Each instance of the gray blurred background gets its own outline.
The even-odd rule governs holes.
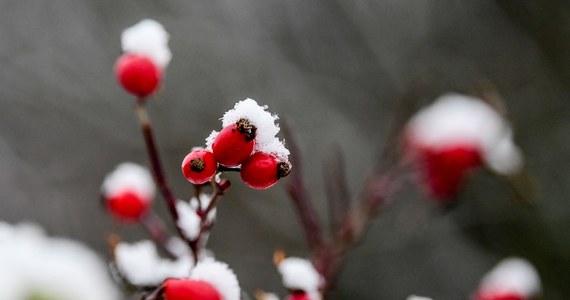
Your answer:
[[[148,162],[133,112],[133,99],[118,87],[111,69],[120,52],[120,31],[146,17],[162,22],[171,35],[173,57],[161,92],[148,103],[168,176],[178,197],[187,199],[193,190],[180,174],[179,163],[191,147],[200,145],[211,130],[220,128],[218,118],[238,100],[253,97],[289,122],[296,132],[305,162],[305,170],[322,218],[327,217],[322,177],[331,145],[338,144],[346,155],[348,176],[353,194],[359,190],[362,178],[377,159],[397,110],[402,106],[401,97],[418,77],[429,83],[430,91],[421,95],[426,101],[446,90],[466,91],[483,78],[495,84],[505,101],[515,129],[515,139],[526,154],[529,169],[537,179],[540,191],[535,208],[524,208],[511,201],[507,183],[480,171],[461,194],[459,205],[448,211],[438,210],[413,189],[399,196],[390,210],[382,214],[367,233],[365,241],[351,253],[332,299],[403,299],[412,292],[440,299],[464,299],[475,289],[481,276],[503,256],[522,255],[536,264],[544,282],[544,299],[568,299],[570,295],[570,230],[569,171],[570,3],[562,0],[476,1],[325,0],[125,1],[0,1],[0,220],[11,222],[30,220],[43,225],[49,233],[82,240],[108,258],[105,235],[116,229],[130,242],[146,236],[137,226],[116,227],[99,205],[98,191],[103,176],[122,161]],[[302,256],[309,254],[297,219],[281,184],[268,191],[247,190],[233,174],[233,188],[219,205],[219,220],[208,244],[220,259],[229,263],[238,275],[243,288],[248,294],[259,288],[285,294],[271,260],[274,249],[285,249],[288,254]],[[155,206],[164,215],[165,209],[160,197]]]

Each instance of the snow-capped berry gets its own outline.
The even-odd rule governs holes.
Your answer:
[[[282,277],[282,283],[287,289],[298,292],[303,292],[307,295],[310,296],[309,299],[315,299],[318,294],[319,289],[324,281],[323,277],[318,272],[310,261],[306,259],[295,257],[289,257],[287,258],[280,259],[277,266],[278,270]]]
[[[228,167],[234,167],[243,163],[251,154],[254,147],[257,128],[246,119],[242,118],[236,122],[225,127],[218,133],[212,144],[212,149],[216,160],[222,165]]]
[[[202,184],[208,182],[215,174],[217,170],[217,163],[215,158],[212,152],[204,149],[198,149],[189,153],[184,159],[182,163],[182,171],[187,180],[194,184]]]
[[[223,300],[219,292],[210,284],[204,281],[188,279],[168,279],[163,283],[164,291],[164,299],[167,300]]]
[[[141,55],[126,53],[119,57],[115,66],[115,72],[118,80],[125,90],[138,97],[143,98],[153,94],[157,89],[160,83],[162,71],[160,69],[149,57]]]
[[[279,179],[288,175],[290,171],[290,164],[287,162],[279,162],[275,156],[260,152],[256,152],[243,163],[240,172],[241,177],[244,183],[248,186],[255,189],[266,189],[274,185]]]
[[[127,221],[138,221],[148,212],[151,201],[148,199],[143,198],[135,192],[130,190],[125,190],[124,192],[114,195],[110,197],[106,198],[106,206],[108,211],[115,217],[122,220]]]
[[[169,35],[160,23],[151,19],[144,19],[138,23],[124,30],[121,36],[121,43],[122,49],[125,53],[138,54],[150,58],[160,69],[164,70],[170,62],[172,55],[168,45]]]
[[[240,300],[240,287],[236,276],[227,264],[215,260],[211,258],[204,258],[196,265],[189,279],[203,281],[209,283],[218,291],[221,296],[221,300]]]
[[[138,165],[131,163],[121,163],[114,171],[107,175],[102,185],[101,190],[105,205],[110,213],[114,216],[125,221],[138,221],[148,212],[155,194],[155,187],[153,179],[148,170]]]
[[[541,284],[539,276],[534,266],[524,259],[513,257],[504,260],[501,262],[487,274],[483,278],[474,298],[476,300],[527,300],[532,299],[541,293]]]
[[[464,178],[469,171],[481,165],[481,155],[477,147],[467,144],[462,145],[458,144],[447,148],[437,149],[425,149],[423,155],[425,181],[430,194],[441,201],[444,201],[455,195],[459,190]]]

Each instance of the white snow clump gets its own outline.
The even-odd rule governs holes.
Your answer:
[[[0,221],[0,299],[25,300],[35,296],[44,299],[73,300],[99,300],[103,299],[114,300],[119,299],[119,294],[109,276],[105,265],[96,254],[81,243],[63,238],[51,238],[46,236],[40,227],[30,224],[10,225]]]
[[[279,262],[277,268],[282,277],[283,284],[286,288],[294,290],[300,290],[304,291],[308,294],[312,294],[317,293],[324,279],[322,277],[317,271],[309,260],[296,257],[288,257]]]
[[[155,244],[149,240],[144,240],[132,244],[121,242],[116,246],[114,255],[116,264],[119,271],[130,283],[141,286],[154,286],[159,284],[168,277],[189,277],[193,265],[193,261],[190,255],[182,256],[178,257],[176,261],[166,259],[159,256]]]
[[[122,48],[124,52],[147,56],[163,69],[165,69],[169,63],[172,57],[171,51],[168,46],[169,35],[161,24],[154,20],[148,19],[144,19],[138,23],[124,30],[121,37]]]
[[[102,194],[106,197],[112,197],[127,191],[131,191],[135,193],[145,200],[150,201],[154,199],[156,188],[153,178],[147,169],[139,165],[129,162],[125,162],[117,166],[116,169],[107,175],[104,180],[101,189]]]
[[[502,261],[483,277],[480,286],[480,290],[489,291],[499,294],[515,293],[526,298],[530,298],[537,295],[541,292],[541,282],[537,271],[531,263],[524,259],[516,257],[510,257]]]

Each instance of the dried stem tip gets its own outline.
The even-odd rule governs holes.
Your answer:
[[[290,174],[291,169],[291,165],[287,162],[280,162],[278,165],[278,178],[282,178],[285,177]]]
[[[247,141],[251,141],[255,139],[257,127],[250,123],[248,119],[244,118],[240,118],[236,123],[238,131],[242,134],[245,135]]]
[[[196,172],[200,172],[204,170],[205,168],[205,164],[203,160],[199,158],[194,158],[196,159],[191,160],[190,167],[192,171]]]

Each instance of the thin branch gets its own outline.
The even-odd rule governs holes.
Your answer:
[[[324,244],[321,222],[311,200],[307,189],[304,183],[302,171],[302,162],[300,156],[300,151],[294,139],[288,124],[284,122],[283,131],[291,153],[291,162],[294,169],[289,176],[286,187],[289,194],[294,203],[301,221],[309,247],[315,253],[319,251]]]

